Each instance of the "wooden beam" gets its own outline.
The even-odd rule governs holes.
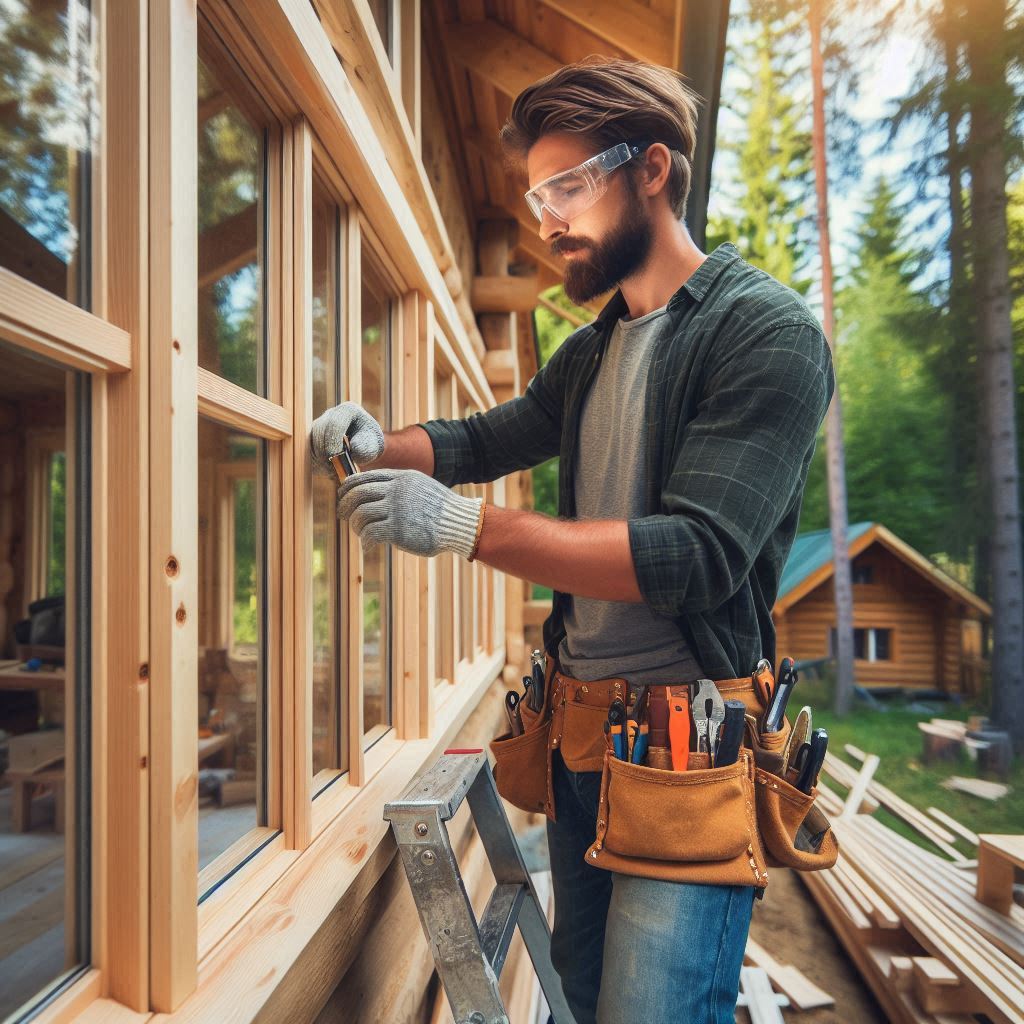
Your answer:
[[[492,389],[500,387],[514,387],[516,380],[516,353],[511,349],[488,351],[484,358],[484,370]]]
[[[469,24],[448,24],[445,31],[447,51],[452,59],[478,74],[507,96],[513,98],[529,86],[557,70],[561,65],[546,53],[491,18]]]
[[[617,0],[612,4],[602,0],[543,0],[543,5],[604,40],[616,49],[636,59],[664,66],[673,66],[672,37],[673,21],[652,8],[634,0]]]
[[[471,294],[471,303],[477,313],[506,313],[531,310],[536,306],[539,284],[536,275],[521,277],[507,275],[505,276],[478,276],[473,279]]]

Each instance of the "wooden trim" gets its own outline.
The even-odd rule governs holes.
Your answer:
[[[149,460],[153,468],[150,491],[151,653],[149,679],[151,722],[150,786],[152,806],[150,841],[150,1003],[158,1011],[173,1012],[195,988],[197,977],[197,701],[197,440],[197,170],[196,121],[197,99],[197,25],[194,5],[184,0],[152,0],[149,4],[149,47],[150,351],[149,386],[151,401]]]
[[[131,369],[132,344],[128,332],[80,308],[5,268],[0,267],[0,338],[47,357],[67,367],[88,372],[123,372]]]
[[[421,0],[406,0],[397,6],[401,18],[399,32],[399,62],[398,71],[404,108],[411,127],[415,161],[422,164],[422,112],[421,83],[422,23]]]
[[[292,533],[291,574],[292,614],[291,629],[286,631],[286,645],[291,651],[292,672],[285,674],[286,702],[284,721],[285,748],[290,748],[285,764],[286,831],[289,848],[303,850],[311,840],[312,817],[313,643],[313,596],[312,573],[313,529],[312,463],[307,439],[312,425],[313,307],[312,224],[313,208],[313,168],[312,133],[303,119],[292,128],[293,162],[292,212],[293,227],[292,369],[294,440],[288,444],[293,483],[292,498],[294,517]]]
[[[217,422],[270,441],[279,441],[291,437],[293,427],[290,409],[260,397],[202,367],[197,367],[198,413]]]

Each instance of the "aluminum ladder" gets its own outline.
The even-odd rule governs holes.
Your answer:
[[[548,924],[497,791],[485,751],[450,749],[427,771],[418,777],[398,800],[385,804],[384,817],[391,825],[436,967],[457,1024],[510,1024],[497,986],[515,928],[518,924],[555,1024],[575,1024],[551,961],[551,939]],[[445,824],[452,818],[467,797],[471,813],[496,881],[481,921],[476,921]]]

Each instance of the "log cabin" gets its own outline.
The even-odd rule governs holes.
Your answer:
[[[496,134],[521,88],[591,52],[656,62],[681,70],[704,99],[687,225],[703,241],[728,0],[73,0],[14,0],[0,25],[4,154],[0,164],[0,949],[0,1020],[62,1022],[438,1021],[447,1008],[382,808],[452,744],[482,746],[501,730],[503,681],[517,682],[525,667],[524,584],[476,564],[379,551],[366,555],[334,514],[334,482],[312,475],[306,437],[313,417],[344,398],[360,402],[388,427],[488,408],[519,391],[538,367],[531,311],[562,274],[499,156]],[[451,830],[478,913],[490,887],[480,843],[464,818]],[[525,1020],[536,994],[528,958],[514,946],[501,981],[512,1019]],[[530,505],[530,479],[525,474],[473,489],[501,505]]]
[[[847,527],[852,576],[856,683],[864,687],[938,691],[969,696],[978,694],[987,665],[982,648],[983,627],[991,620],[991,606],[879,523],[859,522]],[[827,529],[799,534],[787,560],[772,613],[777,633],[777,651],[800,662],[824,659],[834,656],[836,623],[831,532]]]

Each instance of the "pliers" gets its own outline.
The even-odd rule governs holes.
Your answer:
[[[725,719],[725,707],[723,698],[711,679],[701,679],[696,682],[691,700],[691,710],[697,734],[697,751],[708,753],[713,767],[713,757],[719,730]]]

